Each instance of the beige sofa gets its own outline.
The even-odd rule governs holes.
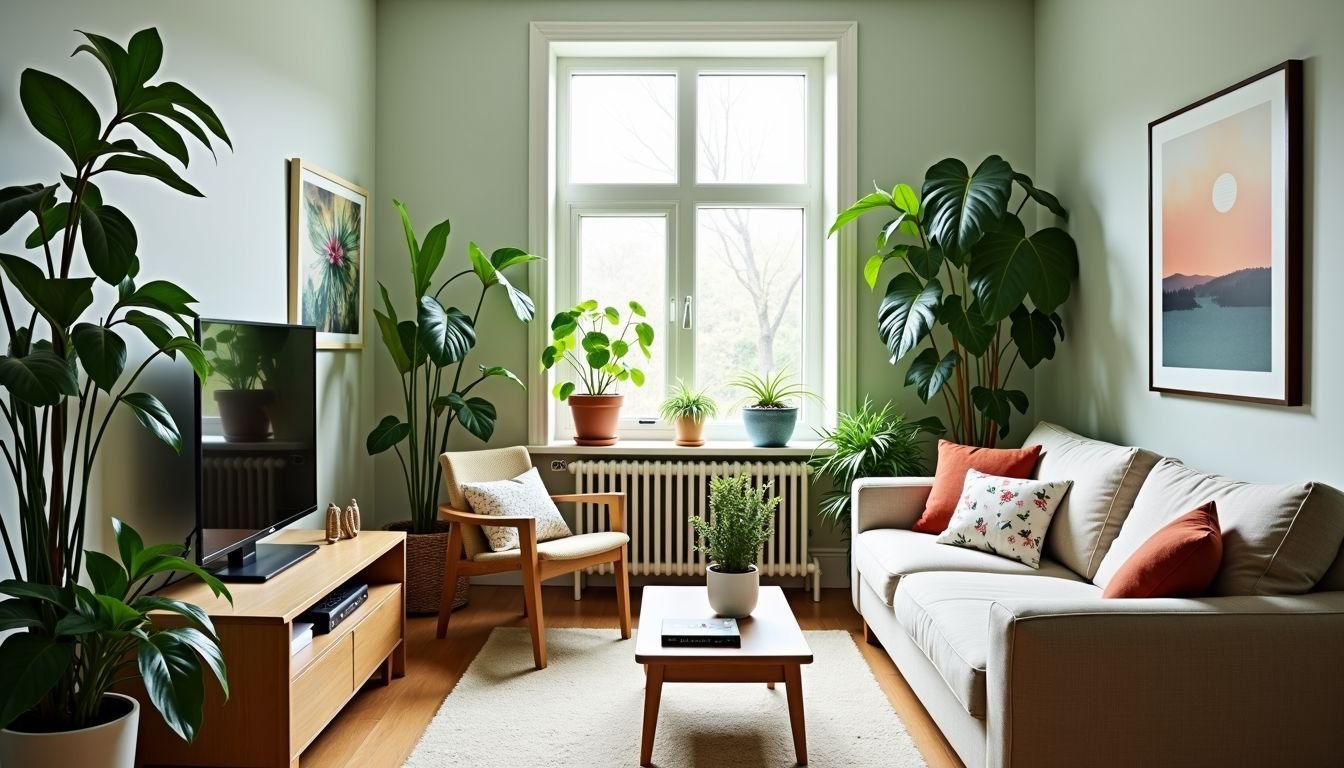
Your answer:
[[[934,536],[909,530],[925,504],[932,478],[881,478],[858,481],[853,492],[851,591],[870,637],[883,646],[967,766],[1123,766],[1344,765],[1344,495],[1322,484],[1256,485],[1201,473],[1142,449],[1102,443],[1043,422],[1025,442],[1044,446],[1037,476],[1074,482],[1052,521],[1039,570],[992,555],[935,543]],[[1212,597],[1198,599],[1102,599],[1102,589],[1118,567],[1157,527],[1209,499],[1217,501],[1224,538],[1224,559]]]

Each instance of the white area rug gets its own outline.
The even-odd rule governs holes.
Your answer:
[[[406,765],[415,768],[446,766],[601,767],[638,765],[643,704],[644,671],[633,659],[635,640],[620,641],[615,630],[555,629],[548,631],[549,667],[534,671],[529,634],[524,629],[496,629],[434,718]],[[653,757],[657,768],[728,766],[736,768],[774,768],[795,765],[783,683],[770,690],[763,684],[668,684],[664,686]],[[806,631],[815,662],[802,668],[810,765],[897,768],[926,765],[847,631]]]

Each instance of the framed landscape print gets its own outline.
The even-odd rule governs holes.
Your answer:
[[[1302,329],[1301,61],[1293,59],[1149,124],[1150,276],[1150,390],[1288,405],[1301,404]]]
[[[367,257],[368,197],[367,190],[296,158],[289,161],[289,322],[316,326],[318,349],[358,349],[363,347],[365,318],[364,304]]]

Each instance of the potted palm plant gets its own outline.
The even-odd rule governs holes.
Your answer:
[[[616,431],[624,396],[614,391],[619,383],[628,382],[636,387],[643,386],[646,378],[643,370],[630,364],[626,359],[637,346],[646,360],[650,358],[655,329],[644,320],[646,313],[641,303],[629,301],[629,315],[623,320],[620,311],[610,306],[600,309],[597,300],[587,300],[568,310],[557,313],[551,323],[553,342],[543,350],[541,362],[544,369],[550,370],[564,361],[579,381],[561,381],[554,386],[553,395],[570,405],[575,431],[575,443],[584,446],[607,446],[615,444],[619,438]],[[582,385],[584,391],[576,392],[578,385]]]
[[[227,388],[217,389],[212,393],[218,407],[222,429],[226,440],[243,442],[265,440],[272,432],[268,409],[275,399],[275,392],[268,386],[276,374],[277,356],[285,338],[282,332],[261,327],[239,328],[227,325],[214,329],[204,321],[202,345],[214,374],[224,379]]]
[[[0,526],[11,577],[0,584],[0,633],[6,633],[0,650],[0,765],[33,768],[74,765],[131,767],[134,759],[138,703],[112,690],[137,677],[143,680],[145,696],[174,732],[190,742],[201,728],[206,668],[227,689],[225,663],[209,619],[198,607],[148,594],[149,578],[173,571],[194,573],[218,595],[228,595],[222,584],[188,560],[178,545],[145,546],[132,528],[112,519],[118,559],[85,548],[89,520],[104,520],[89,487],[112,415],[128,410],[159,439],[178,452],[183,439],[170,413],[156,397],[135,387],[150,362],[159,357],[186,358],[199,378],[209,373],[204,354],[190,335],[194,298],[174,283],[142,277],[136,229],[127,215],[104,198],[98,183],[115,175],[148,177],[189,195],[202,196],[165,158],[186,167],[190,158],[183,132],[213,151],[211,137],[230,143],[215,112],[184,85],[169,81],[150,84],[163,58],[162,42],[153,28],[132,35],[127,45],[87,32],[76,53],[89,53],[108,74],[114,111],[106,119],[83,93],[61,78],[32,68],[21,73],[19,96],[27,120],[70,161],[58,181],[0,188],[0,236],[31,215],[34,228],[25,243],[31,255],[0,254],[0,308],[10,345],[0,360],[0,427],[7,469],[14,488],[17,529]],[[154,350],[127,375],[127,332],[142,334]],[[148,620],[150,611],[170,611],[186,619],[185,625],[160,630]],[[111,305],[90,312],[97,296],[112,289]]]
[[[818,506],[818,517],[833,529],[840,528],[848,533],[850,527],[851,487],[857,478],[876,477],[925,476],[926,470],[921,437],[929,423],[908,421],[888,403],[877,409],[866,397],[857,410],[840,414],[834,429],[816,431],[822,441],[808,462],[816,477],[829,479],[833,487],[823,497]]]
[[[696,447],[704,445],[703,433],[705,422],[717,415],[717,405],[705,390],[693,390],[682,381],[678,382],[672,393],[660,406],[660,414],[662,418],[673,423],[676,431],[675,445],[686,447]]]
[[[706,554],[711,563],[707,572],[707,590],[709,603],[719,616],[741,618],[750,615],[756,606],[759,592],[759,571],[756,562],[762,547],[772,534],[774,516],[781,499],[774,496],[767,497],[770,487],[769,483],[753,488],[747,475],[713,477],[710,482],[710,522],[693,516],[690,521],[697,536],[696,551]]]
[[[430,228],[422,242],[416,236],[409,213],[401,202],[394,201],[402,221],[410,253],[409,275],[416,302],[412,319],[400,320],[385,285],[379,284],[383,311],[374,310],[382,341],[401,379],[402,414],[385,416],[367,436],[366,449],[370,456],[394,450],[402,470],[411,519],[390,524],[389,529],[407,531],[407,612],[438,613],[449,527],[437,519],[437,507],[443,479],[438,456],[446,450],[454,425],[459,425],[476,438],[488,443],[496,424],[496,406],[474,392],[483,382],[498,377],[524,387],[516,374],[503,367],[478,365],[472,373],[466,363],[476,344],[480,316],[486,295],[498,286],[507,297],[519,322],[530,322],[535,312],[531,297],[510,282],[504,271],[539,259],[517,248],[500,248],[487,256],[474,241],[467,246],[468,266],[436,284],[436,274],[444,257],[451,226],[447,219]],[[479,285],[473,314],[443,303],[444,291],[457,280],[473,276]],[[466,605],[467,579],[457,583],[454,608]]]
[[[750,441],[754,447],[783,447],[787,445],[796,428],[798,408],[795,402],[801,399],[819,400],[817,395],[791,379],[789,372],[782,370],[774,373],[758,374],[750,372],[743,372],[729,382],[729,386],[744,390],[748,394],[740,403],[743,415],[744,425]]]

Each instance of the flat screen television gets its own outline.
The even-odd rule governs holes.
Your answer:
[[[199,563],[227,581],[262,582],[316,551],[316,545],[257,544],[261,539],[317,510],[316,455],[316,343],[314,327],[218,319],[197,319],[196,336],[213,368],[208,378],[195,384],[196,446],[196,516],[195,549]]]

